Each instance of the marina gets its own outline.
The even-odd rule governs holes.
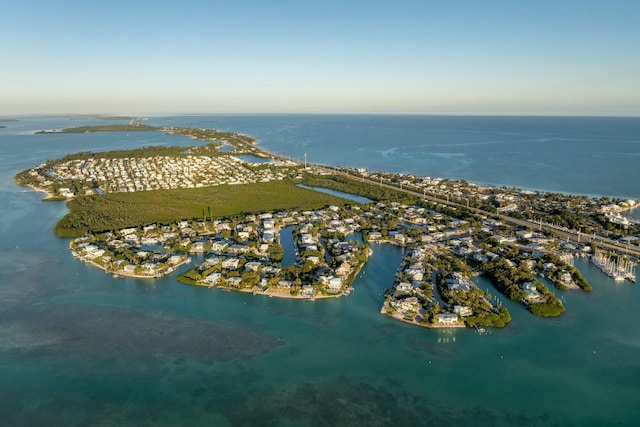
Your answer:
[[[636,279],[635,270],[635,263],[631,260],[627,258],[618,256],[613,256],[597,250],[591,258],[592,263],[603,272],[610,277],[616,282],[623,282],[627,280],[635,283]]]

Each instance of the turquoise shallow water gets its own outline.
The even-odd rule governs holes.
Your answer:
[[[66,240],[56,238],[50,230],[66,210],[63,203],[40,201],[40,195],[18,187],[11,181],[15,172],[68,152],[176,143],[175,138],[158,135],[97,134],[36,136],[25,133],[30,129],[67,127],[67,120],[35,118],[11,124],[0,132],[0,385],[0,417],[3,425],[483,425],[636,425],[639,419],[636,403],[640,400],[639,313],[635,308],[640,299],[637,285],[613,283],[585,260],[575,263],[595,288],[593,293],[565,292],[567,312],[558,319],[539,319],[507,300],[514,321],[506,328],[481,336],[470,330],[434,331],[409,326],[380,315],[381,293],[391,282],[402,256],[400,248],[373,245],[374,255],[354,285],[356,290],[347,298],[309,302],[267,298],[185,286],[168,277],[150,282],[113,278],[70,257]],[[238,125],[243,133],[253,126],[265,145],[287,144],[277,138],[287,120],[296,132],[326,138],[319,125],[304,124],[310,117],[229,117],[162,118],[180,124]],[[377,133],[375,127],[348,150],[367,145]],[[632,174],[625,181],[630,195],[639,193]],[[443,160],[440,169],[459,167]],[[492,285],[478,278],[484,288]]]

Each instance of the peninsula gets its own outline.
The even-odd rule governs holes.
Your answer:
[[[279,297],[314,299],[348,295],[357,276],[372,251],[364,241],[405,246],[405,256],[383,302],[381,312],[400,320],[426,327],[502,327],[512,319],[500,299],[475,286],[474,275],[486,274],[500,294],[525,305],[534,315],[557,316],[566,309],[549,285],[561,292],[573,289],[592,290],[572,262],[577,257],[592,256],[596,259],[619,260],[627,266],[637,262],[639,223],[621,216],[621,211],[637,206],[636,201],[533,192],[508,188],[483,187],[462,181],[303,164],[258,148],[257,141],[245,135],[200,128],[161,128],[137,124],[71,128],[62,132],[127,131],[131,128],[187,136],[204,144],[187,147],[155,147],[100,153],[75,153],[16,174],[16,182],[46,193],[48,199],[67,200],[70,210],[54,229],[59,236],[72,238],[69,246],[74,255],[118,277],[152,278],[175,272],[181,265],[191,263],[191,254],[203,253],[203,261],[183,270],[177,279],[184,283]],[[290,236],[294,258],[284,265],[283,235]],[[342,198],[303,188],[299,184],[342,192]],[[348,193],[365,197],[373,202],[361,204],[348,199]],[[625,279],[636,280],[631,273]]]

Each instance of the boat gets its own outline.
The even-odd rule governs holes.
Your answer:
[[[623,282],[627,280],[634,282],[636,281],[635,269],[635,265],[629,258],[617,256],[613,257],[609,254],[604,253],[597,250],[591,258],[593,264],[616,282]]]

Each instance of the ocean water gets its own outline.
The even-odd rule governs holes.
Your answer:
[[[513,186],[521,188],[597,196],[640,198],[639,178],[640,150],[640,118],[564,117],[398,116],[378,115],[272,115],[268,116],[223,116],[190,118],[190,125],[230,130],[248,134],[259,140],[263,147],[302,161],[305,154],[310,162],[338,166],[362,167],[370,170],[462,179],[482,184]],[[170,122],[177,118],[157,118],[157,122]]]
[[[96,120],[34,117],[8,123],[0,132],[0,421],[9,426],[54,425],[238,425],[242,426],[405,425],[524,425],[638,425],[640,393],[640,312],[636,310],[640,297],[637,285],[614,283],[583,259],[575,263],[594,287],[593,293],[564,292],[567,312],[557,319],[538,319],[516,304],[506,301],[514,321],[506,328],[481,336],[470,330],[432,331],[407,325],[379,315],[383,289],[389,286],[402,257],[401,248],[374,244],[374,253],[348,298],[310,302],[270,298],[191,287],[178,283],[173,276],[151,281],[115,279],[74,259],[67,250],[68,241],[53,236],[53,225],[67,210],[62,202],[41,202],[41,195],[17,186],[12,179],[16,172],[72,151],[130,148],[154,144],[190,144],[191,140],[154,133],[128,134],[32,135],[35,130],[100,123]],[[210,127],[250,134],[271,151],[320,163],[462,179],[489,184],[640,199],[637,161],[640,154],[640,120],[611,118],[520,118],[381,116],[268,116],[185,116],[148,118],[151,124]],[[491,284],[479,277],[479,286],[491,289]]]

